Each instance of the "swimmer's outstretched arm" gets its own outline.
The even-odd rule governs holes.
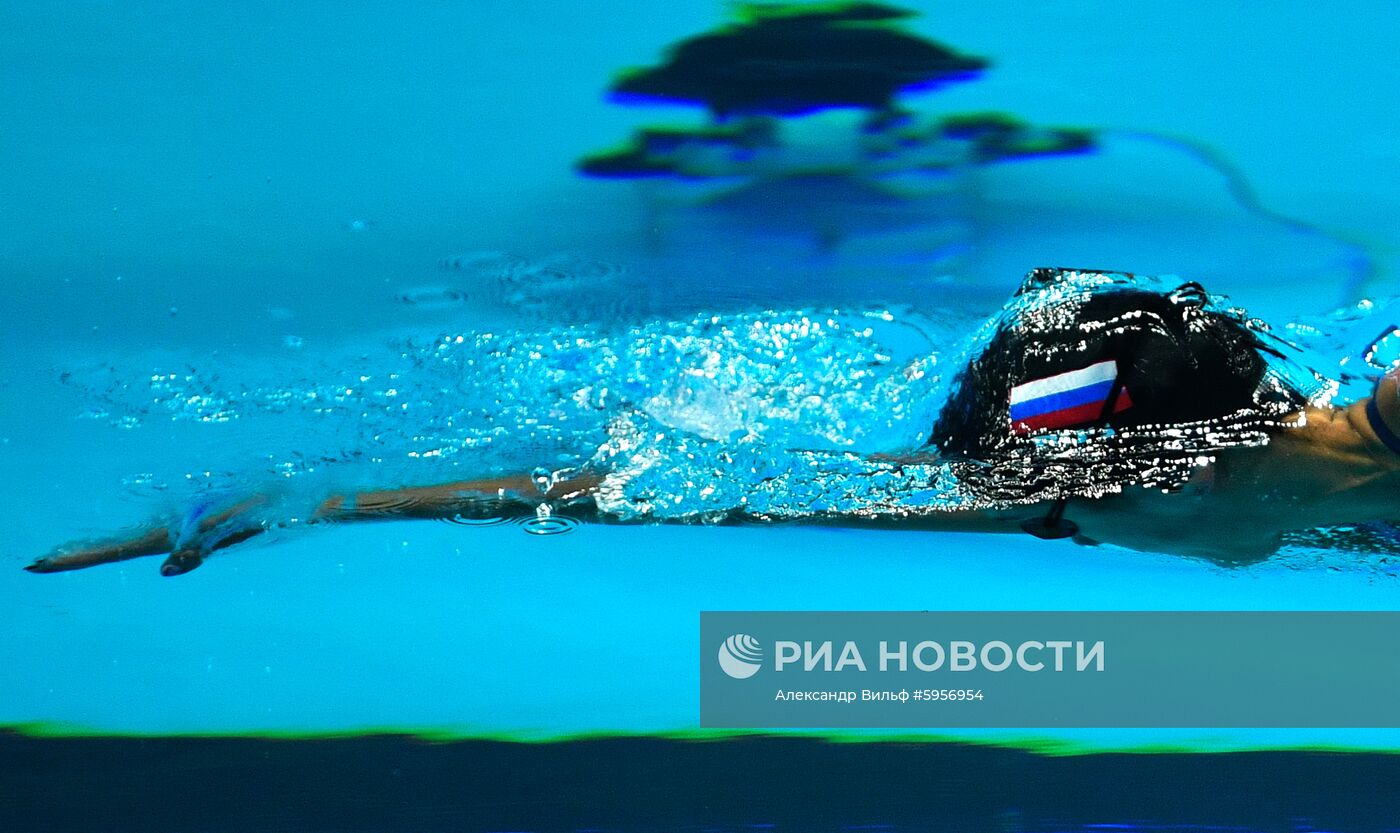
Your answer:
[[[591,495],[603,479],[598,474],[586,472],[557,482],[543,494],[530,476],[524,475],[333,496],[319,506],[309,522],[350,522],[399,519],[425,519],[461,516],[487,518],[532,512],[543,502],[573,503],[575,510],[591,510]],[[200,520],[196,534],[179,543],[175,522],[159,522],[139,535],[114,541],[65,547],[24,567],[30,572],[47,573],[75,570],[148,556],[169,555],[159,571],[166,576],[179,575],[199,567],[207,555],[255,537],[266,530],[252,521],[240,526],[237,519],[267,501],[259,495]],[[1006,512],[947,510],[931,514],[907,516],[815,515],[796,521],[804,525],[856,528],[926,529],[943,531],[1008,532],[1019,529]],[[733,522],[763,520],[735,514]]]
[[[328,499],[319,506],[309,522],[337,522],[448,517],[464,514],[483,517],[530,511],[543,501],[567,501],[587,496],[600,480],[596,475],[586,474],[557,482],[543,494],[533,480],[526,475],[361,493],[352,496],[338,495]],[[108,542],[65,547],[24,567],[34,573],[62,572],[155,555],[169,555],[161,570],[162,575],[178,575],[198,567],[208,554],[240,543],[266,531],[254,522],[240,527],[237,520],[267,500],[259,495],[200,520],[196,534],[180,546],[173,523],[158,523],[136,536]]]

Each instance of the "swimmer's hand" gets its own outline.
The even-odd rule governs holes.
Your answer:
[[[265,502],[264,497],[256,496],[216,512],[206,512],[207,507],[199,507],[188,513],[180,522],[156,525],[133,537],[100,543],[67,545],[48,555],[38,558],[23,569],[35,573],[51,573],[68,571],[155,555],[169,554],[159,571],[164,576],[180,575],[199,567],[210,553],[248,539],[262,532],[263,528],[250,520],[247,511]]]
[[[161,526],[132,538],[99,544],[81,545],[68,545],[49,555],[38,558],[23,569],[35,573],[50,573],[81,569],[93,566],[170,552],[171,547],[169,530]]]
[[[581,471],[554,481],[544,491],[533,474],[330,496],[303,523],[339,522],[450,517],[464,513],[481,518],[533,512],[542,501],[587,502],[601,481],[600,473]],[[163,576],[181,575],[200,566],[209,554],[253,538],[280,522],[270,518],[267,497],[257,495],[232,505],[204,500],[175,520],[157,520],[134,537],[106,542],[69,545],[24,567],[32,573],[49,573],[74,570],[147,556],[169,554],[159,570]]]

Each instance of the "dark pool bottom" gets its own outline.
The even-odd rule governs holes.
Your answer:
[[[1064,831],[1111,825],[1118,829],[1201,829],[1370,831],[1392,829],[1400,822],[1400,755],[1331,753],[1115,754],[1051,757],[1024,751],[953,744],[831,743],[799,738],[754,737],[717,741],[616,738],[537,744],[474,741],[435,744],[393,735],[321,740],[64,738],[49,740],[0,734],[0,831],[171,831],[383,831],[668,831],[782,830]]]

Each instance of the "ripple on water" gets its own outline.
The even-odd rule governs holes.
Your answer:
[[[476,517],[457,515],[437,519],[441,522],[464,527],[475,527],[516,526],[527,534],[547,536],[565,534],[571,532],[582,524],[580,520],[572,517],[554,514],[539,514],[528,516],[510,516]]]
[[[562,253],[535,258],[500,251],[482,251],[453,256],[439,261],[443,269],[461,275],[470,286],[466,290],[455,287],[422,287],[400,294],[399,302],[419,308],[444,308],[468,301],[504,307],[533,319],[557,322],[590,322],[618,320],[636,305],[634,291],[618,291],[615,282],[630,273],[620,264],[575,253]],[[611,312],[598,309],[599,302],[605,305],[616,303],[626,308]]]
[[[447,309],[459,306],[468,302],[469,296],[464,291],[449,287],[426,286],[410,288],[401,292],[395,298],[399,304],[427,311]]]
[[[522,518],[517,524],[528,534],[544,536],[566,534],[571,532],[581,524],[579,520],[571,517],[553,514]]]
[[[442,523],[468,527],[488,527],[514,524],[519,519],[503,516],[484,517],[466,516],[458,514],[434,519]]]
[[[483,277],[506,278],[529,269],[534,264],[529,258],[513,253],[498,251],[477,251],[443,258],[439,263],[442,268],[449,271],[460,272]]]
[[[581,283],[597,284],[627,275],[629,271],[624,265],[575,254],[560,254],[549,257],[524,273],[524,278],[542,281],[559,281],[563,280]]]
[[[153,472],[141,472],[122,478],[121,482],[122,488],[120,494],[126,499],[142,503],[148,503],[154,499],[166,495],[170,489],[170,485]]]

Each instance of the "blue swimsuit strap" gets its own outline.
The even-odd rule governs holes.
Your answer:
[[[1365,413],[1370,426],[1379,439],[1393,452],[1400,456],[1400,437],[1387,426],[1382,419],[1375,401],[1380,386],[1379,381],[1372,396],[1368,400],[1365,407]]]

